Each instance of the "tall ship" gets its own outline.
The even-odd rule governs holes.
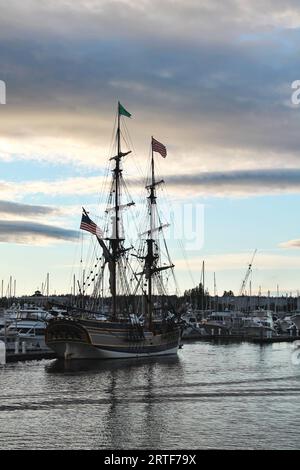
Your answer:
[[[170,304],[170,298],[167,294],[165,276],[174,276],[174,265],[171,260],[163,231],[169,225],[163,222],[157,206],[157,187],[165,182],[156,178],[155,158],[157,154],[165,158],[168,153],[164,145],[152,137],[151,141],[150,170],[145,187],[145,217],[142,231],[137,234],[136,243],[130,245],[126,236],[124,214],[133,209],[135,203],[130,199],[126,183],[123,176],[123,169],[126,158],[132,151],[122,149],[124,137],[128,131],[124,120],[132,115],[118,102],[117,117],[113,156],[109,160],[112,175],[109,192],[106,198],[102,227],[92,220],[88,212],[83,208],[80,228],[89,233],[93,247],[89,270],[84,270],[77,281],[79,294],[76,298],[78,304],[73,306],[68,315],[50,320],[46,328],[45,339],[47,346],[56,352],[58,357],[69,360],[76,359],[98,359],[131,358],[177,354],[180,343],[181,332],[174,306]],[[74,299],[75,297],[75,279],[74,281]]]

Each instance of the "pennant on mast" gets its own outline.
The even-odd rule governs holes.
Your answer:
[[[119,115],[122,115],[130,118],[131,117],[131,113],[130,113],[124,108],[120,102],[118,102],[118,111]]]

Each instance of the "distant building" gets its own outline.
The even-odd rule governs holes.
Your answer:
[[[38,290],[36,290],[34,294],[33,293],[32,297],[43,297],[43,294]]]

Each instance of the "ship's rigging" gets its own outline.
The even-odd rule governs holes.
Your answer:
[[[105,218],[98,223],[84,207],[80,226],[82,230],[89,232],[89,238],[92,243],[92,249],[89,256],[91,267],[83,271],[77,281],[81,300],[81,308],[74,308],[65,318],[52,320],[46,328],[46,343],[61,357],[68,359],[95,359],[145,357],[156,355],[177,354],[180,340],[180,328],[174,316],[168,310],[168,303],[164,297],[167,284],[162,278],[162,274],[173,270],[166,243],[163,238],[164,251],[167,255],[168,262],[163,263],[160,236],[167,225],[161,218],[157,209],[157,187],[163,182],[155,177],[154,151],[166,157],[166,149],[164,145],[152,138],[151,145],[151,174],[146,186],[148,195],[142,199],[147,201],[147,218],[142,230],[136,231],[136,243],[128,243],[129,238],[126,229],[128,225],[124,223],[124,214],[131,211],[135,206],[123,177],[123,162],[132,151],[121,148],[121,118],[132,116],[119,102],[116,135],[116,150],[110,160],[112,178],[104,212]],[[76,300],[75,289],[76,283],[74,278],[74,300]]]
[[[146,182],[145,187],[148,193],[146,208],[146,219],[142,219],[140,232],[135,226],[138,242],[135,246],[127,244],[123,216],[124,212],[133,208],[136,204],[131,197],[126,183],[123,177],[122,161],[131,154],[131,150],[122,148],[121,116],[130,117],[121,111],[126,111],[119,102],[116,135],[116,150],[109,160],[111,167],[112,179],[108,196],[105,207],[106,220],[102,222],[103,236],[96,235],[95,239],[102,250],[102,256],[97,255],[97,248],[94,244],[94,255],[91,262],[92,267],[83,270],[77,283],[83,306],[94,311],[104,310],[104,303],[111,298],[110,318],[114,321],[121,316],[127,316],[133,313],[143,314],[151,329],[154,315],[162,315],[169,309],[166,301],[168,277],[163,277],[164,272],[171,270],[171,277],[174,278],[174,268],[163,233],[170,223],[163,221],[157,207],[157,190],[165,181],[155,176],[155,154],[167,151],[165,147],[152,137],[151,142],[151,153],[150,174]],[[108,291],[106,285],[110,286]]]

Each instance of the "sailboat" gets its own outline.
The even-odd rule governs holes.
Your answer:
[[[163,293],[163,272],[169,271],[173,272],[174,266],[168,254],[168,263],[163,263],[158,239],[166,225],[162,223],[157,211],[157,186],[165,181],[156,179],[154,154],[159,153],[162,157],[166,157],[167,151],[165,146],[152,137],[151,142],[151,173],[146,186],[147,230],[140,234],[138,247],[126,246],[126,238],[123,223],[123,211],[136,204],[132,201],[124,201],[124,189],[126,185],[123,178],[123,159],[132,152],[121,150],[121,136],[124,117],[131,117],[130,113],[118,102],[116,138],[116,155],[110,158],[110,162],[113,166],[111,183],[105,213],[110,215],[108,225],[101,229],[90,217],[89,213],[83,208],[80,228],[91,233],[102,253],[101,258],[96,258],[95,268],[100,261],[98,272],[90,271],[90,275],[81,283],[82,305],[63,318],[50,319],[46,331],[45,338],[47,346],[54,350],[59,358],[69,359],[109,359],[132,358],[176,354],[180,345],[181,330],[175,311],[171,312],[165,295],[160,302],[158,295],[154,294],[154,287],[157,283]],[[85,286],[90,284],[94,280],[94,298],[85,295]],[[103,288],[104,280],[108,280],[108,296],[105,297]],[[131,261],[137,263],[134,270],[131,265]],[[102,302],[106,303],[104,311]]]

